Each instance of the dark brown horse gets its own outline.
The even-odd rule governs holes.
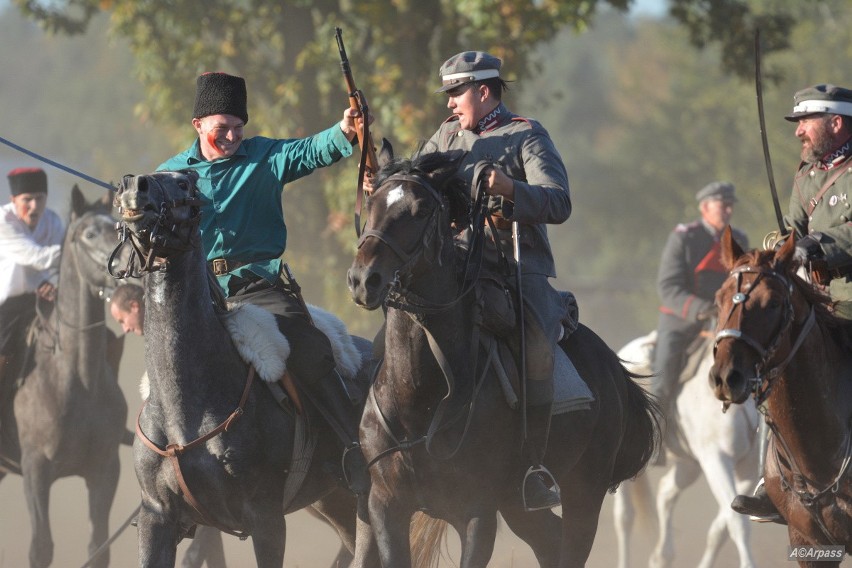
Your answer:
[[[0,480],[9,471],[22,474],[32,527],[29,557],[31,567],[44,568],[52,563],[53,543],[49,521],[50,488],[57,479],[70,476],[84,477],[88,490],[89,515],[92,531],[87,552],[94,553],[109,537],[109,515],[119,477],[119,445],[125,439],[127,406],[117,381],[118,359],[109,356],[117,342],[105,322],[105,290],[114,286],[114,280],[105,270],[116,239],[109,201],[88,204],[77,187],[72,191],[71,214],[63,244],[56,301],[50,316],[41,319],[32,353],[14,362],[10,371],[21,377],[21,386],[14,395],[13,412],[9,399],[3,402],[3,435],[0,452],[6,458],[0,471]],[[104,568],[110,563],[108,550],[91,564],[98,568]]]
[[[794,258],[794,238],[790,237],[778,251],[742,251],[727,230],[722,239],[723,261],[732,272],[717,295],[719,319],[716,342],[715,362],[710,374],[711,385],[720,400],[741,405],[752,395],[757,405],[764,407],[766,419],[772,433],[767,452],[765,479],[767,493],[788,524],[790,545],[843,545],[847,553],[852,552],[852,482],[848,465],[852,456],[852,343],[848,324],[831,314],[829,298],[795,274],[800,265]],[[801,566],[839,566],[841,558],[836,561],[800,561]]]
[[[522,455],[521,414],[509,407],[487,352],[480,351],[472,316],[472,294],[466,294],[459,277],[452,225],[467,225],[468,189],[455,179],[455,165],[449,156],[432,155],[415,162],[400,161],[384,171],[368,204],[366,228],[349,273],[349,287],[356,304],[371,310],[387,304],[385,356],[370,393],[361,424],[361,443],[371,467],[370,517],[384,566],[410,567],[409,521],[417,510],[452,524],[462,538],[461,568],[485,567],[492,555],[499,511],[513,531],[531,545],[541,566],[583,566],[592,548],[603,498],[623,480],[636,476],[650,457],[659,438],[654,406],[620,363],[618,357],[594,332],[582,325],[562,346],[595,396],[589,408],[554,416],[545,463],[562,487],[562,520],[550,511],[524,512],[519,486],[528,464]]]

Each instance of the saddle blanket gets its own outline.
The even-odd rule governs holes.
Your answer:
[[[572,411],[588,409],[594,398],[592,393],[569,358],[562,349],[555,349],[554,376],[554,398],[552,414],[557,415],[567,413]]]
[[[220,319],[230,334],[236,348],[245,362],[254,366],[259,377],[266,382],[274,383],[280,379],[286,370],[286,361],[290,353],[290,345],[286,338],[280,333],[273,315],[262,308],[249,304],[235,304],[230,306],[228,312],[220,315]],[[315,324],[330,340],[338,370],[343,378],[351,383],[356,376],[362,363],[362,356],[348,332],[344,323],[336,316],[316,306],[309,304],[308,308]],[[140,393],[143,399],[147,399],[150,389],[147,372],[145,372],[140,382]]]
[[[558,348],[555,350],[554,373],[554,393],[552,411],[552,415],[564,414],[572,411],[588,409],[595,399],[591,391],[569,358],[562,349]],[[518,394],[516,389],[518,385],[518,373],[513,371],[511,379],[507,372],[507,368],[514,369],[514,362],[509,354],[502,350],[503,354],[492,359],[492,365],[495,370],[508,405],[513,409],[517,409],[519,404]],[[507,367],[507,357],[511,366]],[[492,343],[492,350],[496,344]],[[496,354],[493,350],[492,355]]]

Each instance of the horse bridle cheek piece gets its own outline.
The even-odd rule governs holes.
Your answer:
[[[172,254],[185,252],[197,248],[200,237],[197,228],[200,222],[200,208],[204,202],[198,197],[192,196],[161,202],[156,222],[136,232],[132,230],[123,222],[118,222],[119,243],[110,258],[109,267],[110,272],[115,278],[138,277],[147,272],[168,270],[168,257]],[[113,273],[112,264],[122,247],[129,243],[133,250],[126,270]],[[174,211],[185,207],[190,207],[190,214],[181,220],[176,218]],[[162,189],[162,183],[154,176],[146,176],[149,180],[154,182]],[[140,259],[139,270],[134,270],[134,258]],[[125,189],[123,181],[120,191]]]
[[[755,365],[755,376],[749,379],[750,388],[757,406],[761,407],[771,391],[773,383],[796,354],[815,323],[815,313],[812,306],[803,325],[786,358],[766,371],[766,369],[784,337],[790,329],[794,320],[794,313],[792,302],[793,284],[789,279],[777,271],[744,265],[733,269],[728,276],[736,279],[736,291],[732,299],[732,306],[723,323],[728,326],[734,317],[735,313],[739,312],[738,327],[725,327],[716,334],[714,345],[714,357],[721,340],[728,338],[742,341],[759,355],[760,360]],[[784,297],[782,321],[767,348],[749,335],[743,333],[741,329],[750,292],[755,289],[762,277],[773,278],[781,282],[787,292]],[[743,273],[756,275],[751,284],[743,284]]]

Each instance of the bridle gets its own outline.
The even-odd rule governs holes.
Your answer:
[[[141,277],[145,272],[165,271],[168,267],[168,257],[173,254],[185,252],[198,247],[200,235],[197,229],[200,222],[200,208],[205,202],[199,197],[196,185],[191,184],[190,195],[179,199],[162,201],[156,210],[150,201],[136,215],[140,217],[148,216],[152,212],[157,212],[156,220],[135,231],[129,228],[125,220],[116,224],[119,235],[119,243],[110,257],[109,268],[111,275],[118,279],[130,277]],[[113,271],[113,262],[123,247],[128,245],[132,247],[126,270]],[[157,176],[145,176],[149,183],[154,182],[165,197],[166,192]],[[125,176],[120,184],[118,195],[126,190],[133,176]],[[175,211],[190,207],[188,215],[182,218],[176,216]],[[119,206],[119,212],[124,216],[123,208]]]
[[[390,235],[384,231],[364,228],[357,244],[359,250],[369,238],[375,238],[387,246],[403,263],[394,274],[391,290],[398,292],[403,289],[401,280],[410,281],[412,268],[425,253],[433,240],[438,239],[435,248],[436,263],[441,264],[441,251],[443,244],[439,230],[441,219],[446,212],[446,205],[443,199],[428,181],[418,176],[402,174],[388,176],[382,185],[386,185],[392,182],[408,182],[413,183],[427,190],[428,195],[434,199],[437,205],[425,221],[421,233],[413,250],[407,251]]]
[[[812,305],[805,321],[786,358],[779,363],[769,367],[770,363],[784,337],[791,328],[795,317],[792,303],[793,283],[786,275],[771,269],[745,265],[734,268],[728,275],[736,280],[736,291],[732,299],[732,305],[725,318],[720,320],[725,327],[716,333],[714,345],[714,357],[720,342],[724,339],[740,340],[757,353],[759,360],[755,365],[755,376],[749,379],[749,389],[758,407],[766,400],[775,381],[796,354],[815,323],[815,312]],[[750,295],[762,278],[770,278],[780,282],[786,291],[783,300],[782,320],[775,334],[766,346],[741,330],[746,310],[746,303]],[[744,281],[744,275],[754,275],[754,279],[749,283]]]

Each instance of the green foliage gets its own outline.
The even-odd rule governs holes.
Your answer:
[[[28,27],[28,57],[5,76],[26,77],[28,104],[11,115],[28,125],[39,115],[41,150],[107,179],[152,168],[195,138],[189,123],[197,74],[220,69],[245,76],[249,86],[249,135],[304,136],[336,123],[347,104],[334,38],[334,26],[342,27],[356,82],[370,99],[376,137],[387,136],[402,155],[432,133],[446,114],[443,97],[432,94],[439,82],[436,70],[449,55],[468,49],[485,49],[505,59],[504,75],[515,80],[506,99],[512,110],[541,120],[556,141],[568,168],[575,210],[571,220],[550,232],[560,275],[558,286],[577,291],[583,318],[615,345],[651,328],[656,318],[655,275],[662,243],[674,224],[697,217],[693,193],[711,179],[733,180],[740,196],[734,219],[757,246],[774,224],[760,145],[753,84],[753,29],[761,28],[768,133],[783,210],[799,152],[789,124],[779,117],[789,110],[793,91],[818,81],[852,85],[848,71],[850,14],[846,0],[747,0],[669,0],[671,18],[633,20],[621,14],[630,0],[282,0],[214,0],[175,2],[160,0],[13,0],[20,10],[53,33],[85,33],[82,40],[52,37],[37,45]],[[310,300],[332,309],[366,335],[377,327],[381,314],[363,315],[348,300],[342,278],[355,250],[352,220],[356,167],[353,159],[287,187],[285,210],[291,230],[287,256]],[[25,126],[14,127],[10,138],[27,141]],[[89,114],[101,115],[101,123],[79,122]],[[45,70],[42,77],[31,78],[28,69]],[[103,39],[106,26],[113,40]],[[76,132],[65,132],[70,120]]]

